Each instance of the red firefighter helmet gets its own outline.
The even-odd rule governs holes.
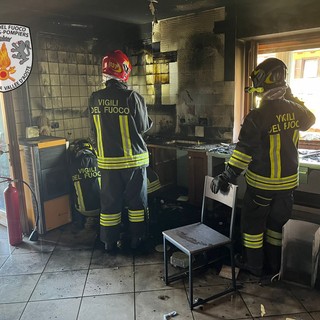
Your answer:
[[[132,68],[131,64],[127,56],[120,50],[116,50],[114,51],[109,53],[103,58],[102,63],[102,73],[108,76],[127,83]]]

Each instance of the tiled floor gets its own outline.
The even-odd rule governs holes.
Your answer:
[[[219,319],[257,319],[262,317],[275,320],[286,319],[320,320],[320,291],[282,282],[281,281],[267,286],[258,285],[257,279],[251,278],[244,272],[240,272],[238,279],[242,287],[238,292],[224,297],[190,311],[187,299],[187,283],[182,280],[167,287],[161,279],[163,272],[162,253],[152,250],[147,253],[135,255],[131,252],[121,252],[115,255],[106,254],[97,240],[94,230],[76,230],[69,225],[52,231],[37,242],[30,242],[27,238],[17,247],[13,247],[8,244],[6,228],[0,226],[0,320],[45,320],[49,319],[62,320],[98,320],[102,319],[113,320],[164,320],[164,315],[174,310],[178,314],[172,319],[181,320],[192,319],[196,320]],[[229,285],[229,281],[218,276],[213,268],[209,268],[195,282],[195,296],[202,296],[219,288]]]

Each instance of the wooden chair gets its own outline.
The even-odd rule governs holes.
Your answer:
[[[195,307],[199,305],[237,290],[236,289],[236,283],[233,240],[233,231],[235,222],[236,206],[237,186],[230,183],[229,193],[223,193],[220,191],[215,195],[211,189],[212,177],[206,176],[205,178],[201,212],[201,221],[196,223],[168,230],[162,232],[163,236],[164,254],[164,280],[166,285],[187,275],[189,279],[189,303],[191,311]],[[193,295],[193,277],[195,256],[223,246],[229,247],[232,275],[232,286],[224,290],[204,299],[198,299],[194,302]],[[227,236],[217,231],[205,224],[205,217],[209,201],[209,199],[229,207],[230,214],[227,213],[230,226]],[[175,274],[168,276],[168,264],[167,243],[169,242],[188,256],[188,271]],[[211,200],[211,210],[215,210],[216,205],[213,205]]]

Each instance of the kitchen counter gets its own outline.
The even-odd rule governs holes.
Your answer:
[[[177,185],[193,190],[195,184],[192,179],[197,179],[201,181],[203,175],[215,176],[224,170],[225,164],[232,154],[236,144],[218,143],[209,143],[194,141],[176,139],[166,140],[163,139],[155,140],[148,139],[147,143],[154,154],[156,149],[161,156],[167,152],[174,153],[176,158],[176,163],[175,174],[177,178]],[[318,207],[320,191],[319,183],[320,175],[320,150],[303,149],[299,149],[299,186],[294,193],[297,200],[295,206],[299,205],[299,210],[305,212],[310,212],[310,216],[315,214],[311,211],[316,207],[318,212]],[[244,173],[238,178],[239,190],[238,198],[242,200],[246,186]],[[174,176],[173,172],[165,168],[164,172],[170,172],[170,176]],[[316,214],[316,221],[320,221],[320,215]],[[198,186],[196,194],[201,192]]]
[[[320,150],[319,150],[299,149],[299,161],[300,167],[305,167],[307,168],[320,170]]]
[[[208,157],[208,175],[213,174],[210,170],[212,167],[212,158],[225,158],[226,162],[230,157],[235,147],[235,144],[221,143],[208,143],[201,141],[188,140],[178,139],[172,139],[154,138],[150,138],[145,141],[149,146],[156,147],[175,149],[180,149],[188,151],[205,152]],[[304,168],[320,170],[320,150],[299,149],[299,158],[300,168]]]
[[[299,163],[300,167],[312,169],[320,170],[320,150],[299,149]],[[215,150],[210,150],[206,152],[208,157],[226,158],[226,162],[230,157],[233,151],[234,147],[234,145],[229,145],[232,147],[228,149],[226,146],[224,151],[223,146],[224,144],[222,144],[222,147],[219,147]]]
[[[320,224],[319,204],[320,186],[319,188],[320,170],[320,150],[299,149],[299,186],[295,191],[295,199],[293,219],[303,220]],[[223,157],[227,162],[231,154],[222,154],[221,152],[213,151],[210,152],[206,152],[208,159],[208,174],[212,176],[212,171],[210,171],[214,159]],[[238,178],[237,182],[239,186],[239,193],[238,195],[239,199],[243,199],[244,194],[246,187],[244,173]]]
[[[205,142],[198,140],[174,139],[154,138],[149,138],[145,140],[148,146],[154,147],[169,148],[184,149],[193,151],[210,152],[216,152],[219,154],[231,154],[234,148],[235,144],[221,143],[211,143]]]

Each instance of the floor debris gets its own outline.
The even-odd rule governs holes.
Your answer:
[[[171,318],[176,316],[177,315],[179,314],[175,311],[173,311],[169,313],[163,315],[163,320],[166,320],[171,319]]]

